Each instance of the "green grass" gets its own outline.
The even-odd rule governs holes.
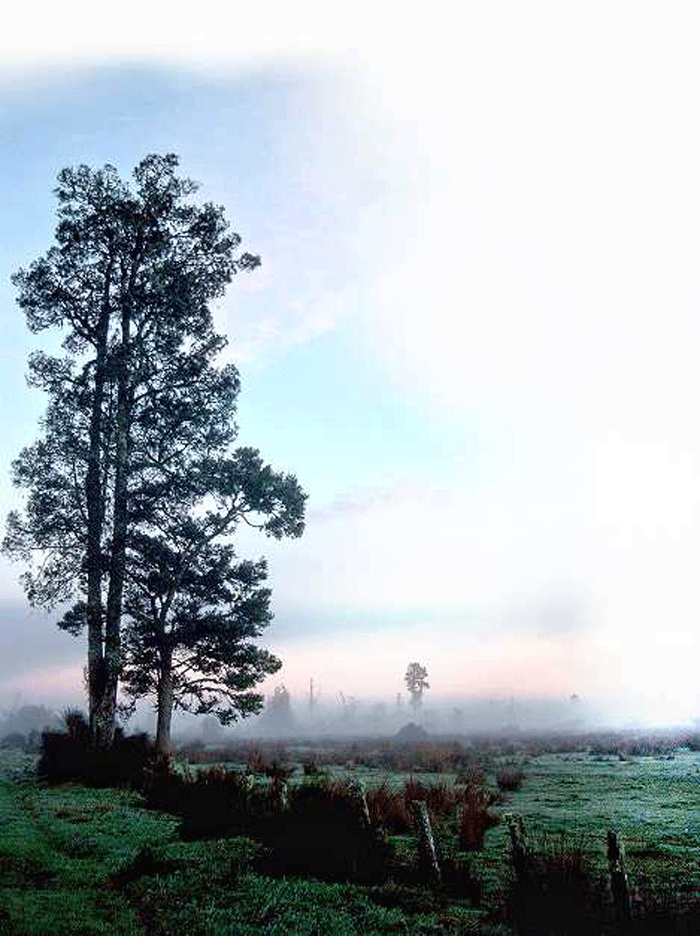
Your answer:
[[[31,758],[22,763],[15,757],[3,758],[0,776],[0,906],[4,915],[1,928],[9,933],[53,935],[113,933],[128,934],[143,932],[133,907],[123,895],[112,892],[106,888],[109,877],[140,848],[174,834],[175,824],[172,819],[138,809],[136,796],[118,791],[97,791],[68,786],[53,790],[40,788],[30,777]]]
[[[175,818],[143,809],[138,794],[112,790],[94,790],[74,785],[51,788],[38,785],[32,775],[34,757],[2,751],[0,763],[0,932],[13,936],[71,936],[75,934],[191,934],[195,936],[295,936],[371,936],[375,934],[507,934],[506,926],[494,922],[512,874],[506,825],[488,830],[483,850],[461,857],[455,843],[455,822],[440,823],[435,830],[441,857],[463,858],[482,887],[481,904],[448,892],[436,893],[397,879],[379,888],[329,884],[312,879],[264,877],[253,870],[257,845],[241,838],[199,842],[180,842]],[[623,835],[631,884],[659,896],[700,901],[700,753],[679,752],[674,760],[601,758],[585,754],[543,755],[526,761],[524,785],[497,809],[521,814],[531,842],[580,844],[589,860],[603,875],[606,871],[605,832],[611,827]],[[416,841],[408,835],[393,837],[397,867],[409,868],[416,860]],[[408,775],[365,768],[346,772],[369,785],[388,779],[398,786]],[[420,782],[452,782],[447,774],[420,774]],[[139,872],[139,857],[147,848],[151,855]],[[500,767],[498,758],[489,767],[492,773]],[[345,776],[343,767],[332,771]]]
[[[586,854],[602,873],[606,870],[605,835],[607,829],[613,829],[621,834],[626,850],[628,872],[632,883],[644,880],[648,888],[661,892],[668,889],[700,899],[700,757],[697,753],[679,752],[673,760],[641,757],[623,761],[616,757],[601,759],[586,754],[568,755],[545,755],[532,759],[526,766],[526,778],[521,790],[509,794],[505,810],[521,814],[528,832],[536,839],[546,836],[550,841],[565,838],[581,844]],[[489,832],[484,858],[495,863],[506,848],[507,831],[502,826]]]

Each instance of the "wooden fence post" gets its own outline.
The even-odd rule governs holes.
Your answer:
[[[527,841],[523,819],[520,815],[509,813],[504,816],[507,824],[511,842],[511,857],[514,869],[518,878],[522,875],[525,869],[527,862],[528,852]]]
[[[362,822],[367,828],[371,827],[371,821],[368,804],[366,796],[366,791],[362,780],[358,778],[350,783],[349,788],[352,797],[359,812]]]
[[[275,811],[283,811],[287,809],[288,803],[288,785],[286,779],[276,775],[270,782],[269,787],[269,793],[271,802]]]
[[[436,853],[435,846],[426,803],[422,801],[412,800],[410,804],[413,814],[418,834],[419,850],[422,864],[434,884],[441,884],[441,875]]]
[[[607,854],[610,873],[611,889],[617,917],[627,921],[630,917],[630,901],[629,884],[624,862],[624,852],[622,844],[616,832],[609,830],[607,834]]]

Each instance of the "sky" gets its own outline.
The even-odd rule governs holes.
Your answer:
[[[700,556],[699,290],[700,141],[694,116],[700,74],[688,4],[671,4],[661,12],[627,3],[554,4],[431,4],[430,16],[413,17],[397,4],[354,4],[341,11],[313,2],[240,11],[224,4],[126,4],[106,31],[88,4],[14,8],[0,42],[0,265],[1,365],[0,514],[22,505],[10,482],[10,461],[35,438],[44,400],[24,383],[27,355],[54,339],[28,333],[8,278],[51,246],[55,221],[55,176],[64,165],[113,163],[125,177],[147,152],[176,152],[182,173],[200,182],[199,197],[223,205],[245,248],[263,257],[260,269],[234,281],[214,313],[240,371],[239,442],[255,446],[274,467],[295,473],[310,498],[304,538],[282,543],[243,535],[241,553],[268,556],[275,617],[263,641],[285,662],[278,677],[299,700],[312,676],[321,695],[394,699],[410,660],[428,666],[431,703],[463,696],[568,698],[574,692],[611,717],[671,724],[699,716],[697,563]],[[58,700],[81,688],[84,647],[26,604],[18,578],[21,568],[0,558],[0,706],[20,697]]]

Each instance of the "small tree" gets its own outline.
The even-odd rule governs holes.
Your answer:
[[[411,697],[411,703],[415,712],[419,709],[422,703],[422,696],[425,689],[429,689],[428,676],[427,669],[417,662],[412,662],[408,666],[404,679],[409,693]]]
[[[190,563],[169,603],[168,594],[179,563],[178,555],[161,544],[151,542],[144,550],[144,587],[129,587],[125,603],[123,691],[128,700],[121,712],[130,714],[139,698],[152,696],[157,714],[156,746],[159,753],[168,754],[173,710],[214,715],[222,725],[261,711],[263,696],[251,691],[261,679],[278,671],[282,662],[253,642],[273,616],[269,610],[270,590],[258,586],[266,577],[266,562],[235,562],[229,546],[210,546]]]

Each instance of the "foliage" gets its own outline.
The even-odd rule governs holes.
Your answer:
[[[411,801],[422,801],[426,803],[431,820],[435,822],[455,812],[463,799],[463,790],[443,783],[422,783],[410,778],[404,782],[403,787],[399,787],[384,779],[379,785],[368,787],[366,795],[371,820],[391,834],[400,834],[413,830],[414,824],[411,808]]]
[[[490,810],[498,801],[497,795],[476,787],[465,787],[463,797],[463,807],[460,814],[459,823],[459,845],[465,851],[474,851],[483,847],[485,834],[489,829],[500,823],[500,816]]]
[[[527,865],[515,879],[507,894],[506,909],[509,920],[521,936],[540,936],[543,932],[555,936],[599,936],[601,927],[610,916],[607,906],[605,882],[596,873],[587,860],[580,845],[572,845],[561,839],[555,843],[546,843],[535,853],[529,856]]]
[[[257,866],[268,874],[310,874],[323,880],[377,883],[386,879],[390,857],[390,850],[382,835],[363,821],[362,812],[355,794],[347,785],[329,780],[315,781],[291,786],[287,808],[269,816],[261,829],[261,839],[269,851],[263,854]]]

